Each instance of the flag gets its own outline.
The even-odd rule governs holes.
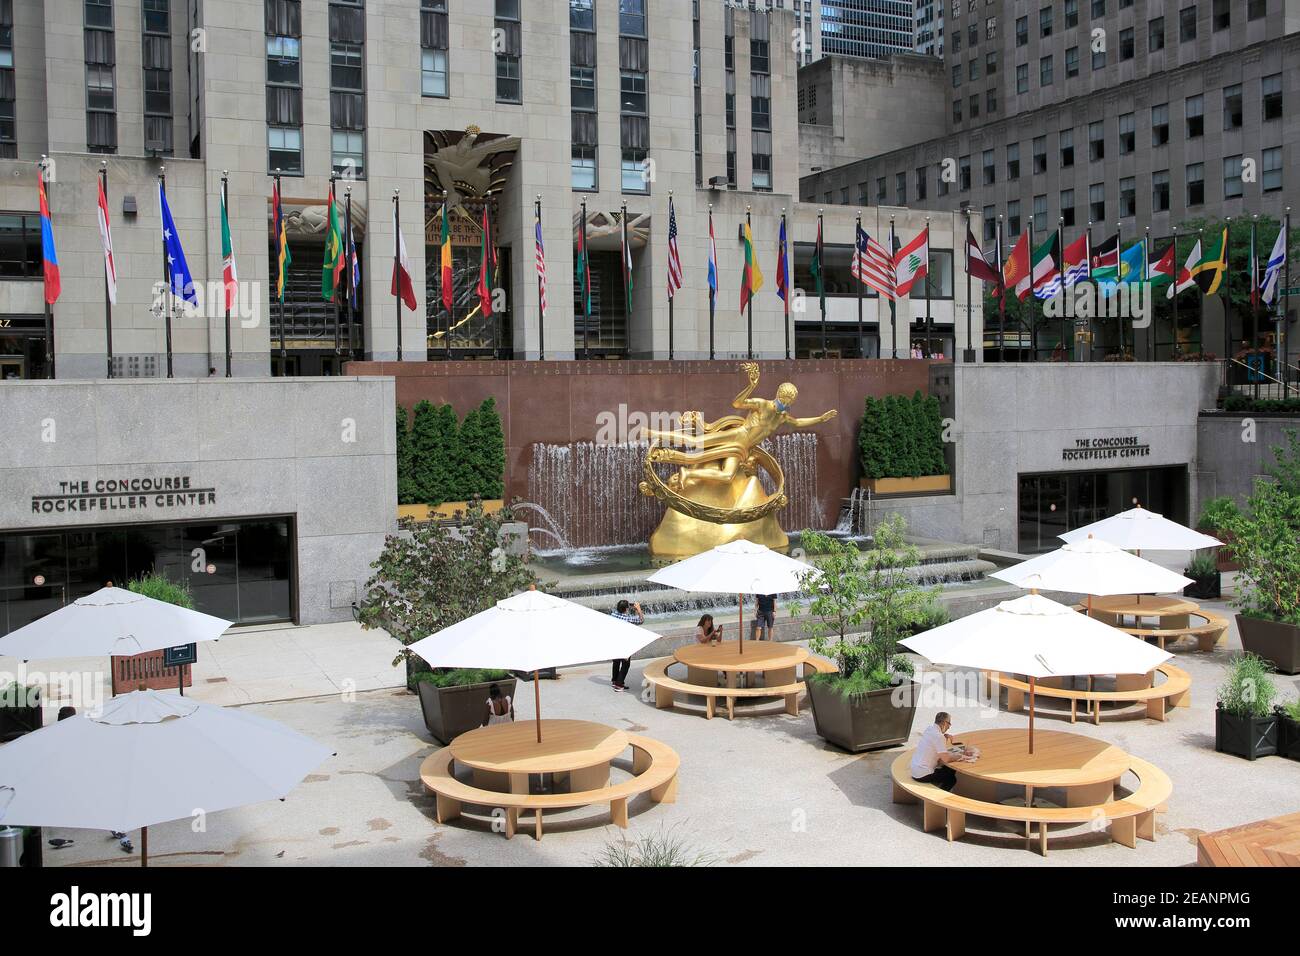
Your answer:
[[[342,230],[332,184],[328,201],[328,221],[322,270],[322,296],[324,300],[332,302],[336,297],[345,263]]]
[[[115,265],[112,245],[110,221],[108,207],[102,177],[98,186],[98,213],[99,227],[105,262],[105,275],[108,300],[111,305],[115,305],[117,301],[117,286]]]
[[[172,293],[192,305],[198,305],[198,293],[187,263],[168,203],[162,182],[159,182],[159,191],[163,244],[166,269],[165,278]]]
[[[1090,259],[1088,253],[1088,236],[1085,234],[1064,249],[1062,266],[1064,287],[1069,288],[1081,281],[1087,281],[1090,277]]]
[[[1029,294],[1030,256],[1028,232],[1022,232],[1016,242],[1002,270],[1004,289],[1012,289],[1019,300],[1023,301]]]
[[[899,298],[910,295],[915,282],[925,278],[928,272],[928,253],[929,227],[927,226],[908,244],[900,250],[894,258],[895,280],[895,295]]]
[[[224,310],[229,313],[234,307],[237,289],[237,273],[227,206],[226,190],[223,188],[220,199],[222,268],[224,300]],[[100,214],[106,216],[106,210]],[[103,196],[101,186],[101,201]]]
[[[857,238],[855,254],[851,269],[852,275],[887,299],[892,301],[895,296],[895,273],[892,263],[892,256],[863,230],[859,224],[857,228]]]
[[[360,275],[359,260],[356,248],[355,239],[351,223],[350,209],[347,214],[346,227],[348,247],[348,259],[351,271],[350,282],[350,302],[353,309],[357,309],[357,291],[360,284]]]
[[[1212,257],[1207,251],[1202,259],[1191,271],[1196,284],[1206,296],[1216,295],[1227,269],[1228,243],[1228,231],[1226,227],[1222,231],[1218,248]]]
[[[1143,267],[1145,252],[1143,243],[1137,242],[1121,254],[1119,266],[1119,280],[1121,284],[1129,284],[1138,283],[1144,280]]]
[[[711,301],[716,295],[719,287],[718,280],[718,260],[712,215],[710,212],[709,225],[708,270],[708,283]]]
[[[1178,273],[1176,282],[1172,284],[1166,297],[1172,299],[1177,295],[1195,286],[1194,271],[1201,261],[1201,245],[1199,238],[1193,247],[1185,264]]]
[[[981,247],[975,238],[968,221],[966,271],[973,278],[986,282],[997,284],[1000,280],[996,269],[988,263],[983,254]]]
[[[824,261],[823,222],[819,215],[817,235],[810,267],[810,273],[814,277],[816,285],[816,292],[820,306],[824,312],[825,307],[824,270]]]
[[[390,294],[400,299],[410,311],[416,311],[417,305],[411,274],[411,268],[403,236],[399,227],[397,202],[393,202],[393,211],[394,238],[396,254],[390,286]]]
[[[1265,304],[1271,306],[1276,298],[1280,279],[1287,260],[1286,229],[1284,224],[1278,235],[1266,264],[1262,289],[1262,298]]]
[[[287,240],[287,228],[283,213],[278,179],[273,188],[273,238],[276,248],[276,298],[283,303],[285,289],[287,282],[287,270],[292,261]]]
[[[680,256],[678,240],[678,229],[673,200],[670,196],[669,205],[667,282],[668,295],[671,300],[683,284],[684,276]]]
[[[784,215],[780,224],[779,238],[779,247],[776,279],[777,293],[784,303],[784,312],[788,316],[790,307],[789,284],[789,273],[787,251],[788,244],[787,237],[787,223]]]
[[[1100,283],[1117,280],[1119,269],[1119,236],[1118,232],[1098,245],[1092,247],[1090,265],[1091,277]]]
[[[626,302],[626,312],[630,316],[632,312],[633,302],[632,296],[634,283],[632,257],[627,227],[627,214],[625,208],[622,215],[621,242],[621,262]]]
[[[454,283],[452,271],[452,247],[450,235],[450,209],[444,200],[442,212],[442,218],[440,242],[440,280],[442,304],[449,314],[452,310],[454,294]]]
[[[1147,278],[1153,285],[1165,282],[1170,282],[1174,279],[1175,269],[1175,243],[1171,242],[1168,248],[1158,261],[1148,263]]]
[[[43,171],[38,170],[39,205],[41,221],[41,231],[45,303],[52,306],[58,299],[61,293],[61,278],[54,238],[52,221],[48,205],[44,183]]]
[[[488,208],[485,203],[482,216],[480,256],[480,273],[477,285],[477,291],[482,316],[488,317],[493,315],[493,275],[496,264],[496,251],[492,241],[490,218]]]
[[[740,299],[740,308],[743,313],[753,296],[762,288],[764,280],[756,257],[750,224],[746,222],[744,226],[744,260],[741,284]]]
[[[591,283],[585,232],[586,228],[586,219],[584,214],[578,230],[577,243],[578,254],[576,259],[577,279],[579,290],[583,298],[583,314],[589,314],[591,309]]]
[[[1062,280],[1059,264],[1061,252],[1058,232],[1053,231],[1035,252],[1033,258],[1033,295],[1040,300],[1051,299],[1062,291]]]
[[[535,219],[535,264],[539,287],[540,310],[544,317],[547,308],[547,282],[545,254],[541,219],[538,215]]]

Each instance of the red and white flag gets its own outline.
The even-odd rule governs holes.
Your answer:
[[[396,297],[400,296],[406,307],[413,311],[417,310],[417,304],[411,274],[411,270],[404,238],[398,226],[397,207],[394,203],[393,212],[393,222],[395,233],[395,245],[397,252],[397,257],[394,265],[390,293]]]
[[[929,227],[927,226],[920,234],[898,252],[894,260],[896,276],[895,292],[897,299],[910,295],[915,283],[925,278],[928,271],[928,251]]]
[[[999,276],[997,271],[985,258],[983,252],[968,222],[966,270],[972,278],[994,284],[999,284]]]
[[[1202,255],[1200,239],[1198,239],[1191,251],[1184,265],[1178,273],[1176,279],[1167,292],[1167,298],[1172,299],[1177,295],[1196,286],[1195,276],[1193,271],[1200,263]]]
[[[678,238],[678,229],[673,200],[670,196],[669,203],[668,249],[668,265],[667,280],[668,298],[673,298],[675,294],[683,285],[683,270],[680,257]]]
[[[535,218],[535,263],[539,288],[540,310],[544,316],[547,309],[547,282],[545,252],[540,215]]]
[[[117,300],[117,291],[116,274],[111,235],[111,231],[108,207],[102,179],[100,178],[98,192],[98,221],[105,262],[105,272],[108,298],[110,303],[115,305]]]

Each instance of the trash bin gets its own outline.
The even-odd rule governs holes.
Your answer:
[[[23,836],[24,831],[20,828],[14,827],[2,827],[0,831],[0,868],[19,868],[22,852]]]

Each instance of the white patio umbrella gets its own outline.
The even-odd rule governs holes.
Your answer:
[[[111,656],[130,656],[177,646],[217,640],[233,623],[216,617],[157,600],[118,587],[104,587],[0,638],[0,654],[27,660],[51,658]]]
[[[493,607],[447,627],[409,645],[409,649],[433,667],[499,669],[534,672],[537,742],[541,742],[539,671],[546,668],[583,664],[598,661],[627,658],[660,636],[611,615],[532,589],[500,601]]]
[[[1039,594],[1031,593],[900,641],[904,647],[938,664],[1028,675],[1030,686],[1029,750],[1033,753],[1034,689],[1038,678],[1106,674],[1147,674],[1173,655]]]
[[[1089,596],[1089,608],[1092,595],[1147,594],[1179,592],[1187,585],[1193,583],[1191,579],[1089,535],[1081,540],[1066,544],[1059,549],[995,572],[991,576],[1022,588],[1085,593]]]
[[[740,651],[743,655],[743,595],[748,594],[781,594],[800,590],[804,586],[803,577],[811,572],[814,579],[822,576],[819,569],[758,544],[745,540],[736,540],[672,564],[655,572],[647,580],[685,591],[700,593],[737,593],[739,598],[739,627]]]
[[[333,750],[279,723],[240,710],[205,704],[169,693],[141,690],[110,699],[98,716],[75,716],[28,734],[0,748],[0,824],[128,831],[142,829],[142,866],[148,863],[147,826],[269,800],[282,799]]]
[[[1221,546],[1222,542],[1210,536],[1186,527],[1159,514],[1140,507],[1136,507],[1058,536],[1068,543],[1075,543],[1091,536],[1128,551],[1155,550],[1193,550]]]

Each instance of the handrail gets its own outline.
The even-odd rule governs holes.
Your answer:
[[[1261,368],[1256,368],[1245,363],[1235,358],[1230,358],[1227,361],[1247,370],[1253,374],[1267,379],[1271,382],[1282,386],[1284,391],[1294,391],[1300,395],[1300,385],[1284,382],[1271,375],[1266,371]],[[1295,368],[1288,365],[1287,368]],[[1300,368],[1296,371],[1300,374]]]

